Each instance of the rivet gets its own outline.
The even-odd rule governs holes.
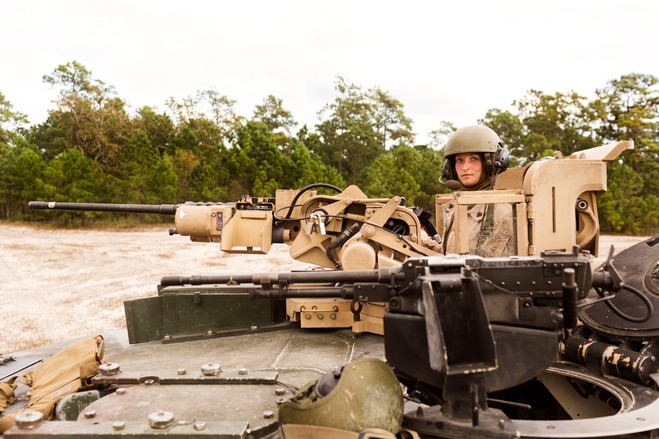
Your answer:
[[[206,423],[203,421],[195,421],[193,425],[193,429],[196,431],[201,431],[205,429],[206,427]]]
[[[267,410],[263,412],[263,417],[266,419],[270,419],[274,417],[274,412],[271,410]]]
[[[174,419],[174,415],[172,412],[164,411],[157,411],[159,412],[154,412],[148,415],[148,419],[150,427],[156,429],[163,429],[167,427],[173,423]]]
[[[282,405],[285,401],[286,403],[286,399],[284,398],[280,398],[276,400],[277,405]]]
[[[118,430],[123,430],[125,427],[125,422],[121,421],[117,421],[112,424],[112,425],[113,430],[120,431]]]
[[[35,411],[28,411],[19,413],[15,416],[15,420],[16,426],[20,429],[32,429],[36,427],[42,423],[44,416],[42,413]]]
[[[212,376],[217,375],[220,373],[221,369],[221,365],[216,363],[208,363],[206,364],[201,366],[201,370],[203,375],[208,376]]]
[[[247,375],[248,373],[248,369],[244,368],[240,368],[238,372],[239,372],[239,375]]]
[[[178,369],[177,370],[177,375],[185,375],[187,372],[188,371],[184,368],[180,368]]]
[[[94,418],[96,415],[96,411],[94,410],[87,410],[83,412],[84,417],[88,419]]]
[[[332,320],[336,319],[336,313],[330,313],[330,319],[334,319]]]
[[[127,390],[125,389],[127,388],[119,388],[116,390],[116,394],[119,395],[125,395]]]
[[[102,375],[106,376],[110,376],[118,374],[120,370],[120,365],[117,363],[107,363],[99,365],[99,371]]]
[[[311,319],[311,315],[310,313],[306,313],[305,316],[306,319]]]
[[[318,313],[317,317],[320,321],[321,320],[324,318],[324,315],[321,313]]]
[[[287,392],[286,391],[285,389],[280,387],[275,389],[275,394],[279,396],[283,395]]]

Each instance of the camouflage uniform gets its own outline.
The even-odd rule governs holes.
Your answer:
[[[516,253],[513,238],[513,223],[512,206],[508,204],[492,204],[488,206],[489,216],[485,211],[486,204],[472,206],[468,211],[468,238],[469,254],[487,257],[509,256]],[[443,249],[445,254],[456,252],[455,234],[453,228],[455,213],[454,205],[450,203],[445,210],[447,214],[443,237]],[[484,218],[490,216],[489,221]]]

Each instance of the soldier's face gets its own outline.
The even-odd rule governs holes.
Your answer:
[[[471,187],[475,185],[480,181],[483,169],[482,161],[479,154],[475,153],[461,153],[456,155],[455,162],[455,168],[459,179],[463,186],[467,187]]]

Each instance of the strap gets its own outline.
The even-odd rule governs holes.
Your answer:
[[[10,379],[4,382],[0,382],[0,413],[4,412],[8,407],[14,403],[16,399],[14,393],[17,386],[14,382],[17,377],[15,376]]]

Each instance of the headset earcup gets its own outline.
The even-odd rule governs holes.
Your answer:
[[[510,162],[510,156],[509,151],[505,148],[499,147],[495,155],[493,167],[497,175],[498,174],[505,171],[508,167]]]
[[[452,180],[454,179],[452,169],[452,164],[450,159],[446,159],[444,163],[444,164],[441,176],[443,180]]]

